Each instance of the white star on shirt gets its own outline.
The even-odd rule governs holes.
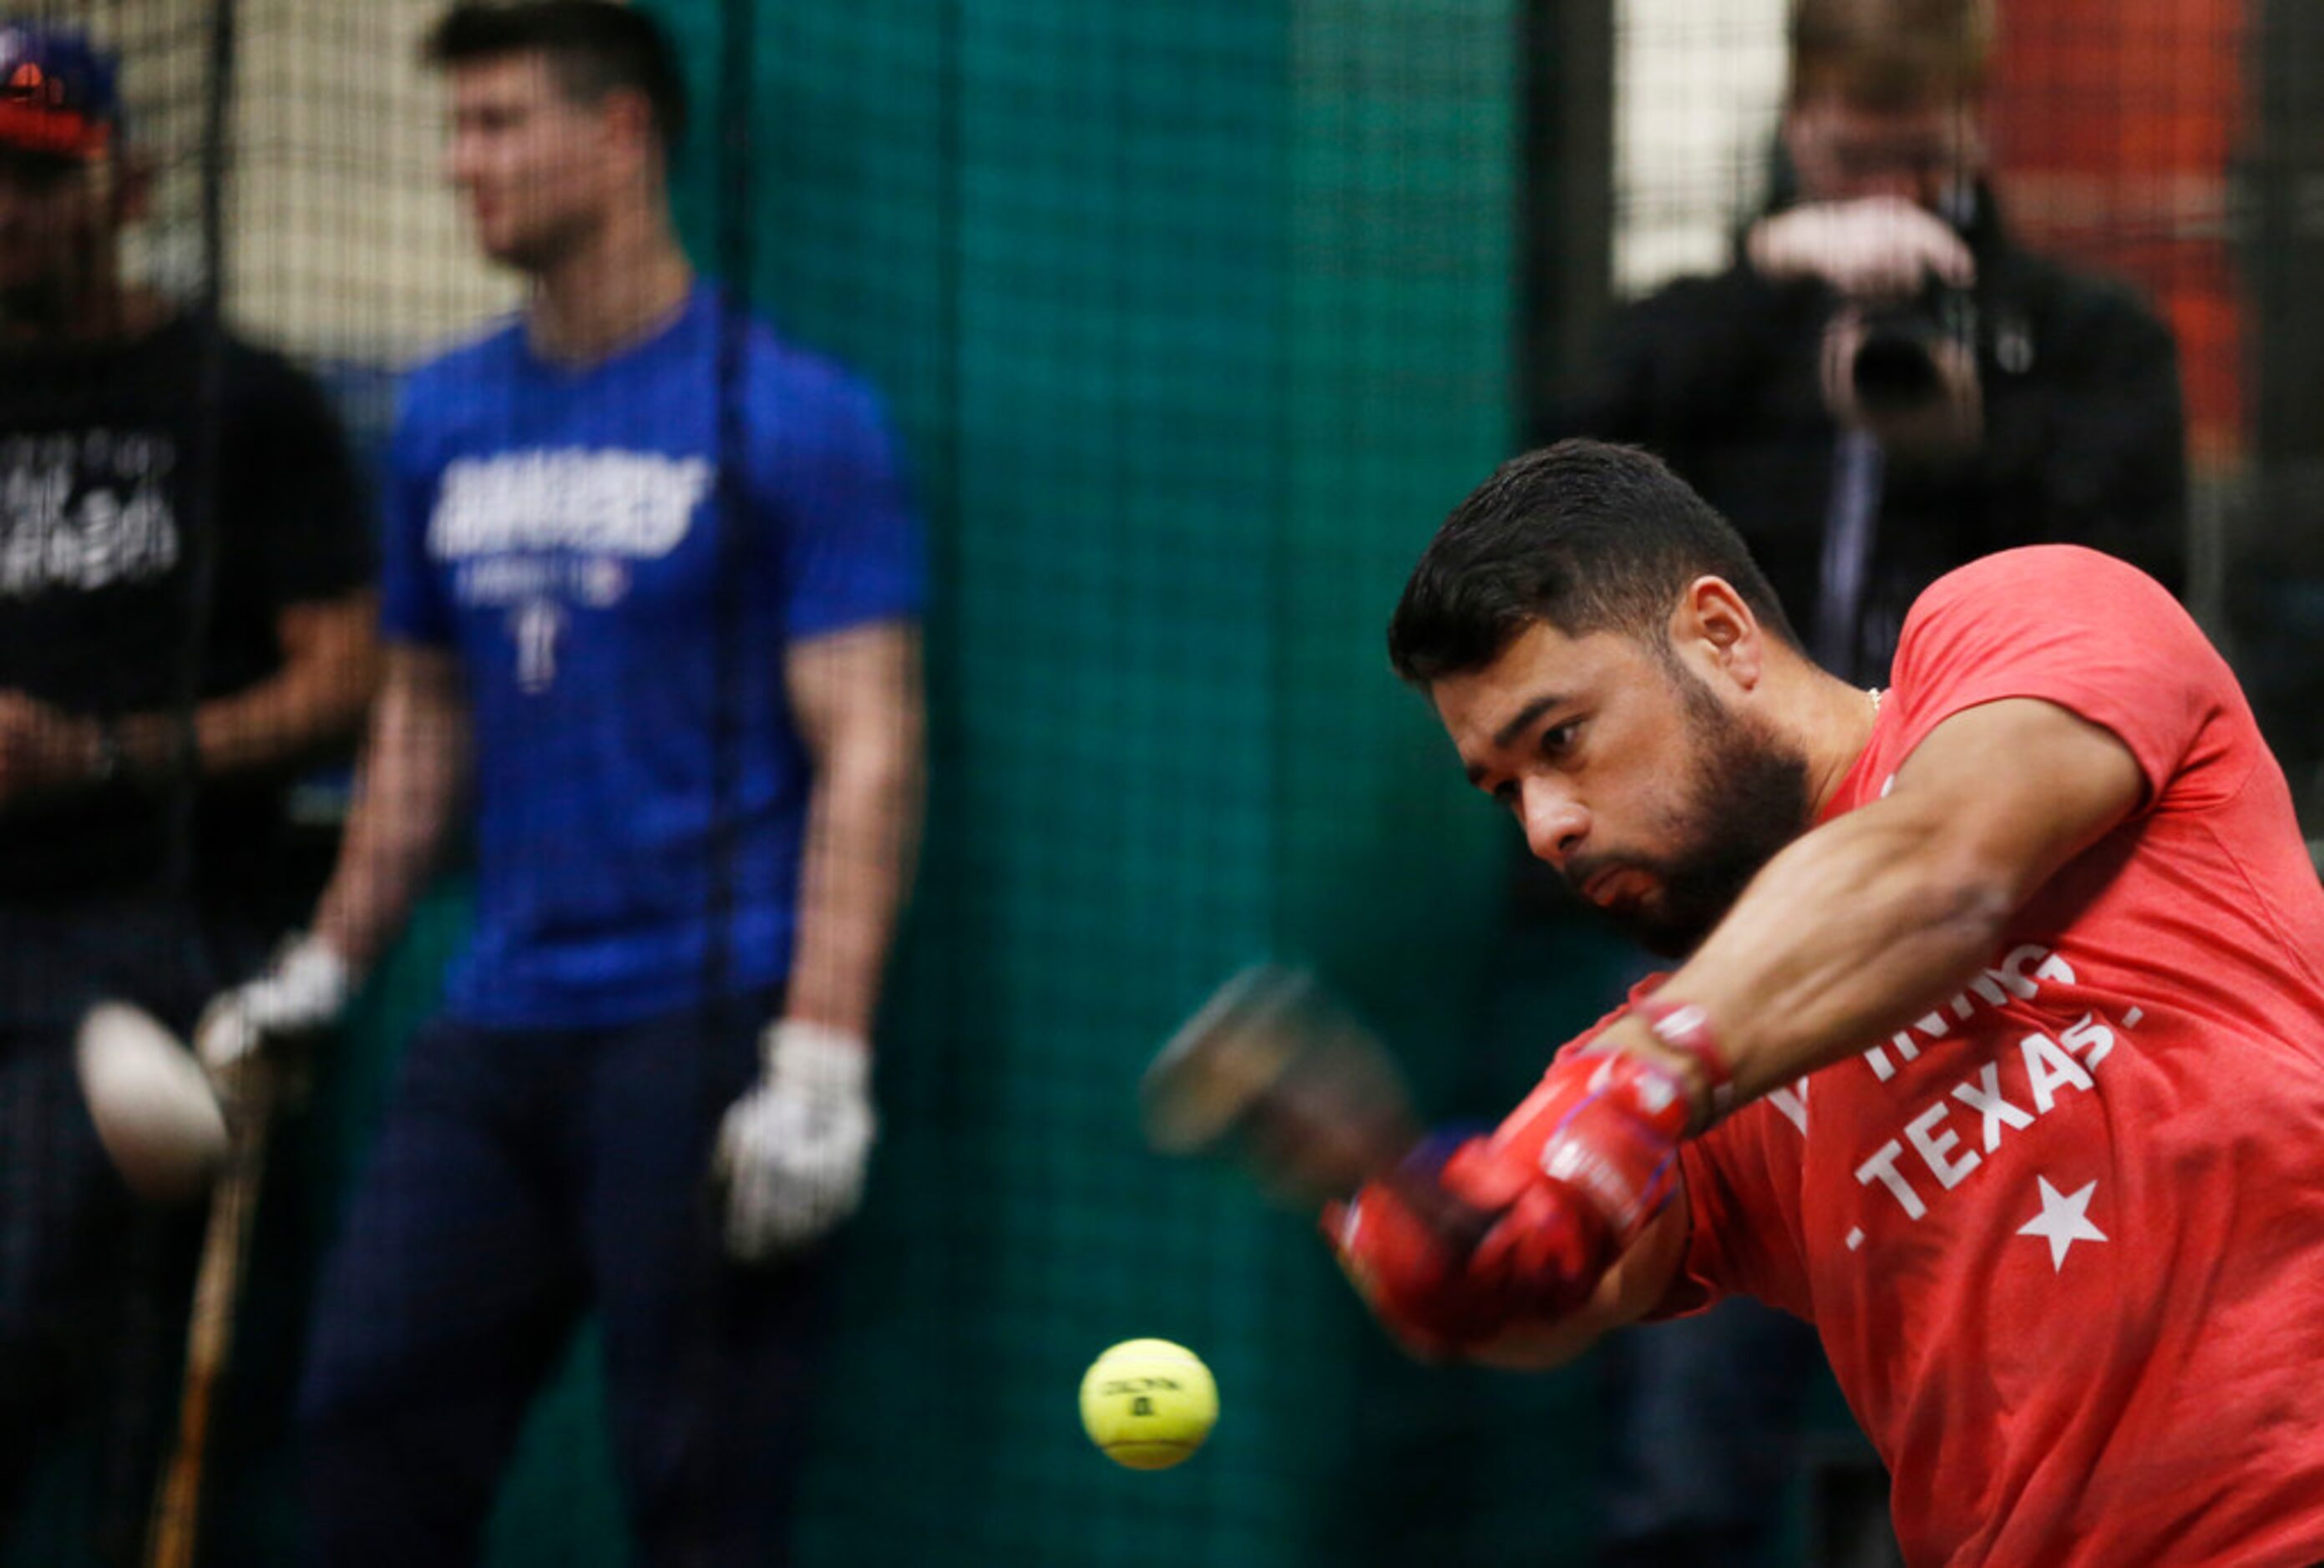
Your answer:
[[[2040,1214],[2022,1226],[2016,1234],[2041,1236],[2049,1241],[2054,1272],[2062,1271],[2062,1261],[2076,1241],[2105,1241],[2109,1239],[2087,1218],[2087,1210],[2098,1183],[2093,1180],[2070,1195],[2061,1195],[2044,1176],[2037,1176],[2042,1209]]]

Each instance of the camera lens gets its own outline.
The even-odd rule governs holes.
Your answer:
[[[1857,403],[1869,415],[1903,414],[1921,410],[1942,395],[1942,384],[1932,349],[1937,334],[1934,323],[1923,318],[1889,318],[1869,322],[1850,369]]]

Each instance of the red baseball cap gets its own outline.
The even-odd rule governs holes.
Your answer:
[[[48,154],[72,161],[93,160],[106,153],[118,134],[122,116],[114,61],[79,32],[0,22],[0,150]]]

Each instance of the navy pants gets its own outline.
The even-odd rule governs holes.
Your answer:
[[[448,1565],[470,1562],[527,1407],[588,1306],[602,1315],[616,1456],[641,1560],[653,1564],[773,1564],[786,1561],[790,1498],[802,1450],[827,1259],[807,1258],[770,1270],[739,1270],[723,1259],[708,1171],[718,1119],[757,1074],[756,1036],[775,1005],[763,997],[713,1018],[694,1014],[597,1030],[499,1031],[438,1020],[412,1041],[374,1160],[360,1184],[320,1292],[300,1409],[310,1517],[321,1563]]]
[[[105,1156],[78,1084],[71,1047],[82,1015],[97,1001],[132,1001],[183,1030],[216,980],[210,952],[217,940],[182,903],[157,897],[124,896],[0,906],[0,1536],[37,1466],[94,1434],[92,1555],[101,1561],[128,1561],[137,1550],[169,1409],[199,1231],[199,1210],[160,1210],[134,1203]]]

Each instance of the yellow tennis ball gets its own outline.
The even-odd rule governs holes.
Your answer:
[[[1175,1343],[1155,1338],[1123,1342],[1108,1349],[1091,1365],[1081,1384],[1080,1403],[1084,1425],[1093,1442],[1114,1462],[1136,1470],[1160,1470],[1177,1464],[1192,1454],[1208,1436],[1219,1413],[1216,1388],[1210,1370],[1193,1352]]]

